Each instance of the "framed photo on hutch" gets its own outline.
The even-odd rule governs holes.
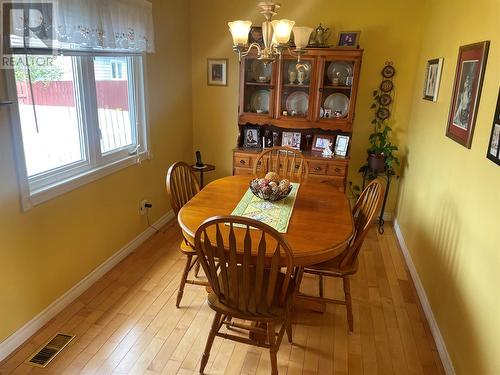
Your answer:
[[[435,102],[437,101],[438,94],[444,58],[438,58],[436,59],[432,59],[427,62],[426,76],[424,84],[424,88],[423,99]]]
[[[323,152],[323,151],[326,147],[330,147],[330,144],[333,144],[334,142],[335,137],[331,135],[316,135],[318,134],[314,135],[313,141],[311,149],[312,151],[316,151]]]
[[[227,73],[228,59],[213,59],[209,58],[207,61],[207,85],[216,86],[228,86],[227,79]]]
[[[500,165],[500,90],[497,102],[496,109],[493,121],[491,133],[487,151],[487,158],[494,162],[498,165]]]
[[[346,156],[347,154],[349,143],[350,138],[349,136],[341,135],[337,135],[335,145],[334,151],[335,155],[342,156]]]
[[[483,80],[487,59],[489,47],[489,41],[482,42],[463,46],[460,47],[457,64],[452,98],[446,133],[446,136],[467,148],[471,148],[473,134],[480,98]]]

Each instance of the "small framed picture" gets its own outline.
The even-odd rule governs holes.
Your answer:
[[[341,135],[337,135],[335,145],[334,154],[340,156],[346,156],[347,154],[349,143],[350,138],[349,136]]]
[[[494,162],[498,165],[500,165],[500,91],[499,94],[496,109],[491,132],[487,153],[487,158]]]
[[[207,61],[207,84],[214,86],[228,86],[227,77],[227,73],[228,59],[210,59],[210,57]]]
[[[264,43],[263,36],[262,27],[260,26],[251,26],[248,39],[248,44],[255,43],[259,44],[262,47],[264,47]]]
[[[339,31],[338,46],[340,47],[344,47],[357,48],[359,40],[360,32],[361,31],[341,31],[340,33]]]
[[[244,138],[243,145],[246,148],[260,148],[261,144],[260,127],[245,127],[243,130],[243,134]]]
[[[442,69],[444,58],[436,58],[438,59],[429,60],[427,64],[426,76],[425,80],[424,87],[423,99],[435,102],[437,101],[438,94]]]
[[[300,149],[301,139],[301,133],[299,132],[283,132],[282,135],[282,139],[281,146],[285,146],[297,149]]]
[[[329,145],[334,143],[334,141],[335,137],[330,135],[314,135],[313,141],[311,149],[313,151],[320,151],[322,152],[325,148],[331,146]]]
[[[461,46],[459,51],[453,91],[446,133],[446,136],[467,148],[471,148],[474,129],[477,115],[489,48],[489,41]]]

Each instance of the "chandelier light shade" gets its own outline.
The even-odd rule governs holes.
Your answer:
[[[280,20],[276,20],[272,21],[273,30],[273,34],[277,43],[280,44],[285,44],[289,42],[292,29],[295,23],[295,21],[285,19]]]
[[[228,22],[229,29],[232,35],[234,45],[247,45],[248,41],[248,37],[252,23],[251,21],[247,21],[237,20],[238,21]]]
[[[248,45],[248,35],[252,25],[251,21],[239,21],[227,22],[233,39],[233,50],[238,53],[239,59],[248,55],[253,48],[257,49],[258,58],[266,64],[274,62],[278,58],[280,58],[284,50],[288,49],[289,53],[296,56],[299,63],[302,55],[306,53],[305,47],[307,46],[310,34],[313,30],[307,27],[295,28],[299,30],[294,36],[300,43],[295,51],[290,51],[289,46],[290,35],[294,27],[295,21],[286,19],[276,20],[271,20],[276,14],[281,5],[270,1],[262,1],[257,4],[265,19],[262,23],[262,30],[263,46],[254,42]]]
[[[307,47],[313,28],[305,26],[294,26],[293,29],[294,38],[296,49],[301,50]]]

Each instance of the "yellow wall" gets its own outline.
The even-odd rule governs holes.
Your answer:
[[[382,82],[380,72],[386,60],[394,60],[397,71],[395,79],[396,93],[393,121],[396,141],[404,148],[406,141],[406,130],[413,89],[423,11],[418,2],[407,0],[389,0],[383,3],[370,0],[344,1],[318,0],[282,0],[278,17],[293,19],[300,25],[316,26],[320,23],[334,28],[335,32],[342,30],[361,30],[360,46],[365,49],[354,129],[349,179],[359,183],[360,177],[356,170],[365,163],[372,117],[370,108],[372,91]],[[194,148],[201,150],[206,162],[217,164],[217,173],[210,175],[216,177],[232,174],[231,150],[236,146],[237,132],[238,83],[238,58],[231,50],[232,41],[227,25],[228,20],[249,19],[259,25],[263,19],[256,6],[257,0],[230,1],[226,0],[191,0],[193,107]],[[209,57],[229,57],[229,87],[206,86],[206,64]],[[387,210],[393,212],[397,188],[395,183]]]
[[[149,114],[152,149],[155,158],[138,166],[133,166],[47,202],[26,213],[20,211],[16,171],[14,165],[11,133],[7,110],[0,110],[0,327],[0,342],[32,318],[133,238],[146,229],[145,218],[138,215],[139,200],[149,198],[154,205],[150,217],[154,221],[169,210],[166,194],[164,190],[164,175],[169,164],[177,159],[192,160],[191,92],[189,9],[185,0],[153,0],[153,6],[156,36],[156,53],[148,57]],[[3,78],[0,87],[2,92],[4,88]]]
[[[398,221],[427,294],[457,374],[495,375],[500,373],[500,325],[500,294],[498,290],[500,283],[500,233],[499,229],[500,201],[500,168],[485,157],[499,88],[500,30],[498,19],[500,4],[497,0],[442,0],[437,2],[430,2],[426,14],[422,48],[418,64],[417,77],[407,143],[408,161],[401,184],[398,212]],[[445,136],[459,45],[491,39],[491,45],[472,146],[470,151]],[[426,60],[444,56],[444,69],[438,103],[421,100]]]

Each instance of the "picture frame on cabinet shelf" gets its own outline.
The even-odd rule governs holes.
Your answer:
[[[425,81],[424,82],[423,99],[435,102],[437,101],[443,64],[444,58],[435,58],[437,59],[428,60],[427,65]]]
[[[260,127],[250,126],[248,126],[243,128],[243,147],[246,148],[261,148],[262,146],[261,142]]]
[[[359,43],[360,31],[341,31],[339,32],[338,43],[338,47],[353,48],[357,48]]]
[[[264,43],[262,27],[260,26],[251,26],[248,37],[248,44],[255,43],[259,44],[259,46],[264,47]]]
[[[300,149],[301,139],[301,133],[299,132],[282,132],[282,137],[281,146],[284,146],[293,148],[298,150]]]
[[[490,41],[483,42],[462,46],[459,50],[452,97],[446,133],[446,136],[465,147],[471,149],[473,135],[481,93],[489,48]]]
[[[343,135],[337,135],[335,144],[334,153],[335,155],[344,157],[347,156],[348,149],[350,138],[349,136]]]
[[[227,79],[228,75],[227,73],[228,59],[224,58],[220,58],[216,59],[212,58],[207,58],[207,85],[212,86],[228,86],[228,81]]]
[[[486,155],[488,159],[492,161],[498,165],[500,165],[500,89],[499,91],[495,114],[494,116],[490,138],[488,145],[487,155]]]
[[[335,136],[329,135],[316,135],[318,134],[314,135],[313,141],[311,149],[313,151],[317,151],[322,152],[325,148],[330,146],[330,144],[334,144]]]

